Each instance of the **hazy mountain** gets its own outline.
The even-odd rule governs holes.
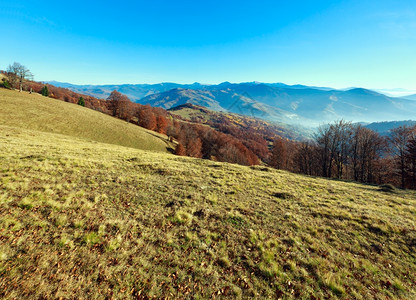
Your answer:
[[[70,89],[76,92],[96,97],[105,99],[110,95],[112,91],[116,90],[128,96],[132,101],[137,102],[141,99],[149,95],[150,95],[167,91],[177,88],[197,89],[201,89],[207,86],[198,83],[188,84],[165,83],[153,84],[132,84],[110,85],[76,85],[68,83],[64,83],[53,81],[47,82],[56,86]]]
[[[379,133],[380,135],[387,136],[389,135],[391,130],[395,128],[397,128],[401,126],[412,126],[416,125],[416,121],[409,120],[405,121],[400,121],[382,122],[378,122],[367,124],[363,126]]]
[[[177,105],[188,103],[205,106],[217,110],[225,110],[280,122],[309,124],[314,126],[339,119],[371,122],[410,119],[416,115],[416,102],[409,100],[389,97],[379,93],[361,88],[357,88],[345,91],[333,90],[328,91],[309,88],[298,89],[273,87],[269,85],[248,83],[238,84],[224,83],[217,86],[210,86],[208,90],[173,90],[143,98],[140,103],[167,108]]]
[[[276,137],[281,137],[293,140],[304,140],[308,139],[313,135],[313,131],[312,131],[300,126],[294,126],[275,122],[271,123],[261,119],[228,112],[214,111],[204,107],[187,103],[170,108],[169,112],[174,115],[178,116],[187,121],[199,124],[205,124],[222,132],[228,133],[235,132],[234,129],[241,132],[249,132],[258,134],[264,138],[269,142],[273,142]]]
[[[211,91],[204,91],[189,89],[179,88],[175,88],[168,91],[160,93],[150,95],[141,99],[141,103],[164,108],[167,109],[180,105],[188,103],[203,106],[215,110],[223,110],[217,99],[218,94],[214,95]]]
[[[269,105],[261,102],[254,99],[246,93],[239,94],[234,90],[229,87],[227,88],[218,90],[195,90],[178,88],[165,92],[148,96],[139,101],[143,104],[148,104],[152,106],[158,106],[167,109],[187,103],[204,106],[213,110],[231,112],[274,121],[278,121],[288,123],[304,123],[307,121],[297,115],[282,109],[276,106]]]
[[[414,100],[415,102],[416,98],[416,94],[412,95],[410,95],[402,97],[401,98],[403,99]]]
[[[217,111],[228,111],[273,121],[314,126],[339,119],[343,119],[358,122],[375,122],[414,119],[416,115],[416,100],[391,97],[371,90],[360,88],[352,88],[344,90],[337,90],[323,87],[312,87],[301,85],[287,85],[283,83],[270,83],[250,82],[237,84],[226,82],[216,85],[209,85],[197,83],[189,84],[164,83],[156,84],[145,84],[103,85],[99,86],[89,85],[73,85],[66,83],[52,83],[55,85],[62,86],[78,92],[105,99],[114,89],[126,95],[133,101],[154,106],[158,106],[168,109],[175,106],[187,103],[204,106]]]
[[[332,88],[324,87],[311,87],[304,85],[296,84],[298,85],[289,85],[282,83],[268,83],[252,82],[236,84],[228,82],[224,82],[216,85],[202,84],[196,82],[192,84],[163,83],[155,84],[136,84],[104,85],[77,85],[69,83],[53,81],[49,81],[50,84],[60,87],[67,88],[72,90],[99,98],[107,98],[114,89],[128,96],[133,101],[137,101],[149,95],[168,91],[177,88],[201,90],[215,90],[222,89],[239,85],[247,86],[264,85],[280,88],[301,89],[333,90]]]
[[[400,88],[395,88],[393,89],[373,89],[374,91],[387,95],[387,96],[396,97],[406,98],[407,95],[410,95],[415,93],[415,90],[412,90]]]

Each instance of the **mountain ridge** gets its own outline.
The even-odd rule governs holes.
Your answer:
[[[227,111],[246,115],[271,121],[310,126],[316,126],[339,119],[344,119],[356,122],[374,122],[412,119],[416,112],[416,102],[405,98],[390,97],[376,91],[363,88],[352,88],[343,90],[297,85],[290,86],[283,83],[246,82],[240,83],[223,82],[217,85],[200,84],[196,82],[191,84],[162,83],[156,84],[129,84],[121,85],[79,86],[63,83],[67,88],[96,97],[104,97],[114,89],[126,95],[135,102],[161,107],[166,109],[186,103],[201,105],[217,111]]]

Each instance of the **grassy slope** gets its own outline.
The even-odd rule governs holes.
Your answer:
[[[412,192],[387,193],[374,186],[312,178],[260,167],[252,168],[144,151],[23,129],[0,126],[0,298],[101,298],[108,296],[120,299],[145,296],[188,297],[272,297],[314,299],[336,297],[352,299],[416,299],[416,235],[415,231],[416,195]]]
[[[109,116],[77,105],[71,104],[45,97],[35,94],[21,93],[4,89],[0,89],[0,125],[5,125],[9,126],[62,134],[101,142],[114,144],[141,149],[165,152],[169,146],[166,142],[166,137],[145,129]]]
[[[181,117],[188,120],[191,120],[192,117],[198,117],[206,121],[208,121],[212,120],[212,117],[209,115],[199,110],[185,107],[178,110],[171,110],[170,113]]]

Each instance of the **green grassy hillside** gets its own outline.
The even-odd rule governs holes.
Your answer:
[[[102,299],[106,297],[118,299],[155,297],[178,298],[256,298],[311,299],[337,298],[354,299],[416,299],[416,193],[393,189],[306,177],[262,167],[248,167],[182,157],[87,141],[66,136],[6,126],[0,127],[0,298],[65,298]]]
[[[4,125],[46,132],[57,133],[100,142],[114,144],[141,149],[165,152],[170,145],[167,144],[165,136],[159,134],[95,111],[76,105],[41,96],[38,94],[21,93],[4,89],[0,89],[0,125]]]

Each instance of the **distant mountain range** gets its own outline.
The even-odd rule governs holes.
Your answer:
[[[77,92],[105,99],[114,89],[126,95],[133,101],[143,104],[148,104],[168,109],[175,106],[187,103],[204,106],[217,111],[226,111],[289,124],[301,124],[309,126],[315,126],[339,119],[343,119],[357,122],[373,122],[416,119],[416,95],[400,98],[390,97],[371,90],[360,88],[354,88],[346,90],[338,90],[325,87],[313,87],[302,85],[287,85],[283,83],[265,83],[253,82],[236,84],[227,82],[216,85],[209,85],[197,83],[189,84],[164,83],[154,84],[94,85],[75,85],[67,83],[49,82],[54,85],[67,88]]]

